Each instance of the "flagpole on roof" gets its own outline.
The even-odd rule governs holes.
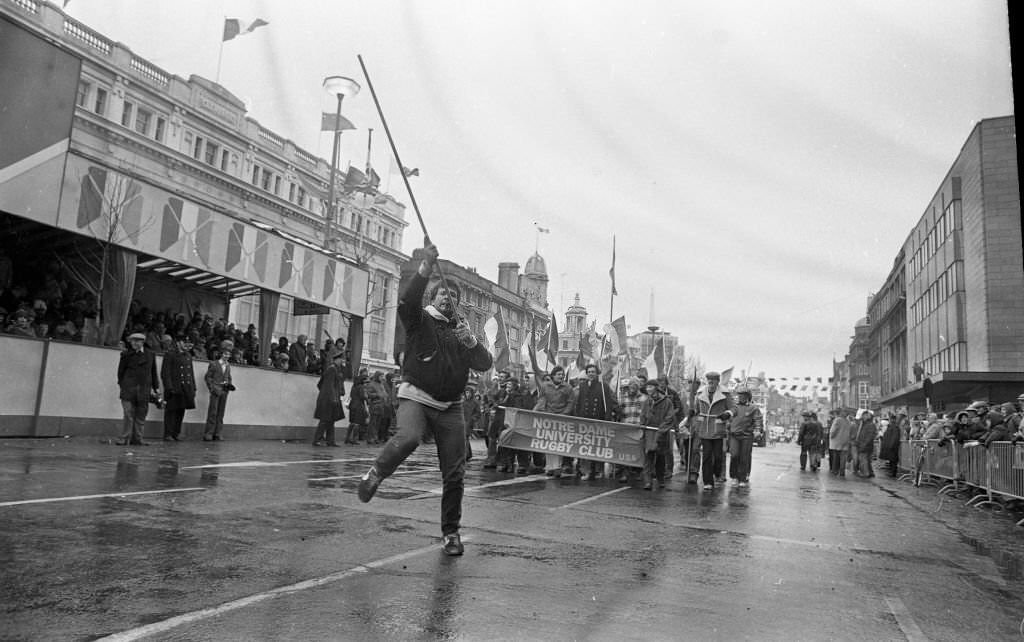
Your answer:
[[[369,179],[372,168],[371,161],[371,152],[372,140],[373,128],[368,128],[367,150],[366,167],[366,171],[368,179]]]
[[[215,82],[219,85],[219,80],[221,68],[222,55],[225,41],[222,34],[222,37],[220,43],[218,57]],[[222,29],[227,20],[227,16],[223,16]]]

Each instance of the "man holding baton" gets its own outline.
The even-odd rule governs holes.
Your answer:
[[[398,315],[406,333],[402,380],[398,390],[397,431],[381,450],[371,468],[361,479],[358,490],[359,500],[370,502],[382,480],[388,477],[417,448],[425,434],[432,435],[436,444],[443,481],[441,508],[441,525],[444,552],[448,555],[462,555],[463,547],[459,533],[464,485],[465,455],[465,430],[460,402],[469,377],[469,370],[486,371],[492,366],[492,356],[472,333],[467,323],[456,314],[461,294],[456,284],[441,280],[431,288],[428,307],[422,307],[424,293],[438,257],[437,248],[426,238],[421,263],[399,298]]]

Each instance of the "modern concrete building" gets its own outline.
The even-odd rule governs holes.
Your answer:
[[[923,213],[898,252],[891,273],[868,307],[871,383],[881,390],[877,405],[883,410],[923,410],[928,402],[939,411],[980,398],[995,402],[1013,399],[1024,390],[1024,262],[1015,124],[1014,116],[985,119],[975,125]]]

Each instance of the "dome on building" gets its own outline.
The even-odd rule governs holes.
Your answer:
[[[531,276],[542,276],[547,277],[547,272],[545,260],[537,253],[536,253],[528,259],[525,265],[524,271],[524,275]]]
[[[580,304],[580,297],[579,293],[576,293],[573,304],[566,311],[566,315],[578,315],[587,316],[587,309]]]
[[[866,327],[870,325],[869,317],[865,316],[857,321],[855,325],[855,327]]]

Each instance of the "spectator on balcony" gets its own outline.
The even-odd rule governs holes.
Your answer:
[[[290,358],[287,352],[278,352],[274,358],[273,365],[274,368],[285,372],[290,369]]]
[[[307,340],[305,345],[306,357],[306,372],[312,374],[320,374],[325,365],[313,341],[311,340]]]
[[[8,326],[7,333],[15,336],[30,337],[35,338],[36,334],[32,326],[34,316],[32,312],[21,307],[15,312],[12,323]]]

